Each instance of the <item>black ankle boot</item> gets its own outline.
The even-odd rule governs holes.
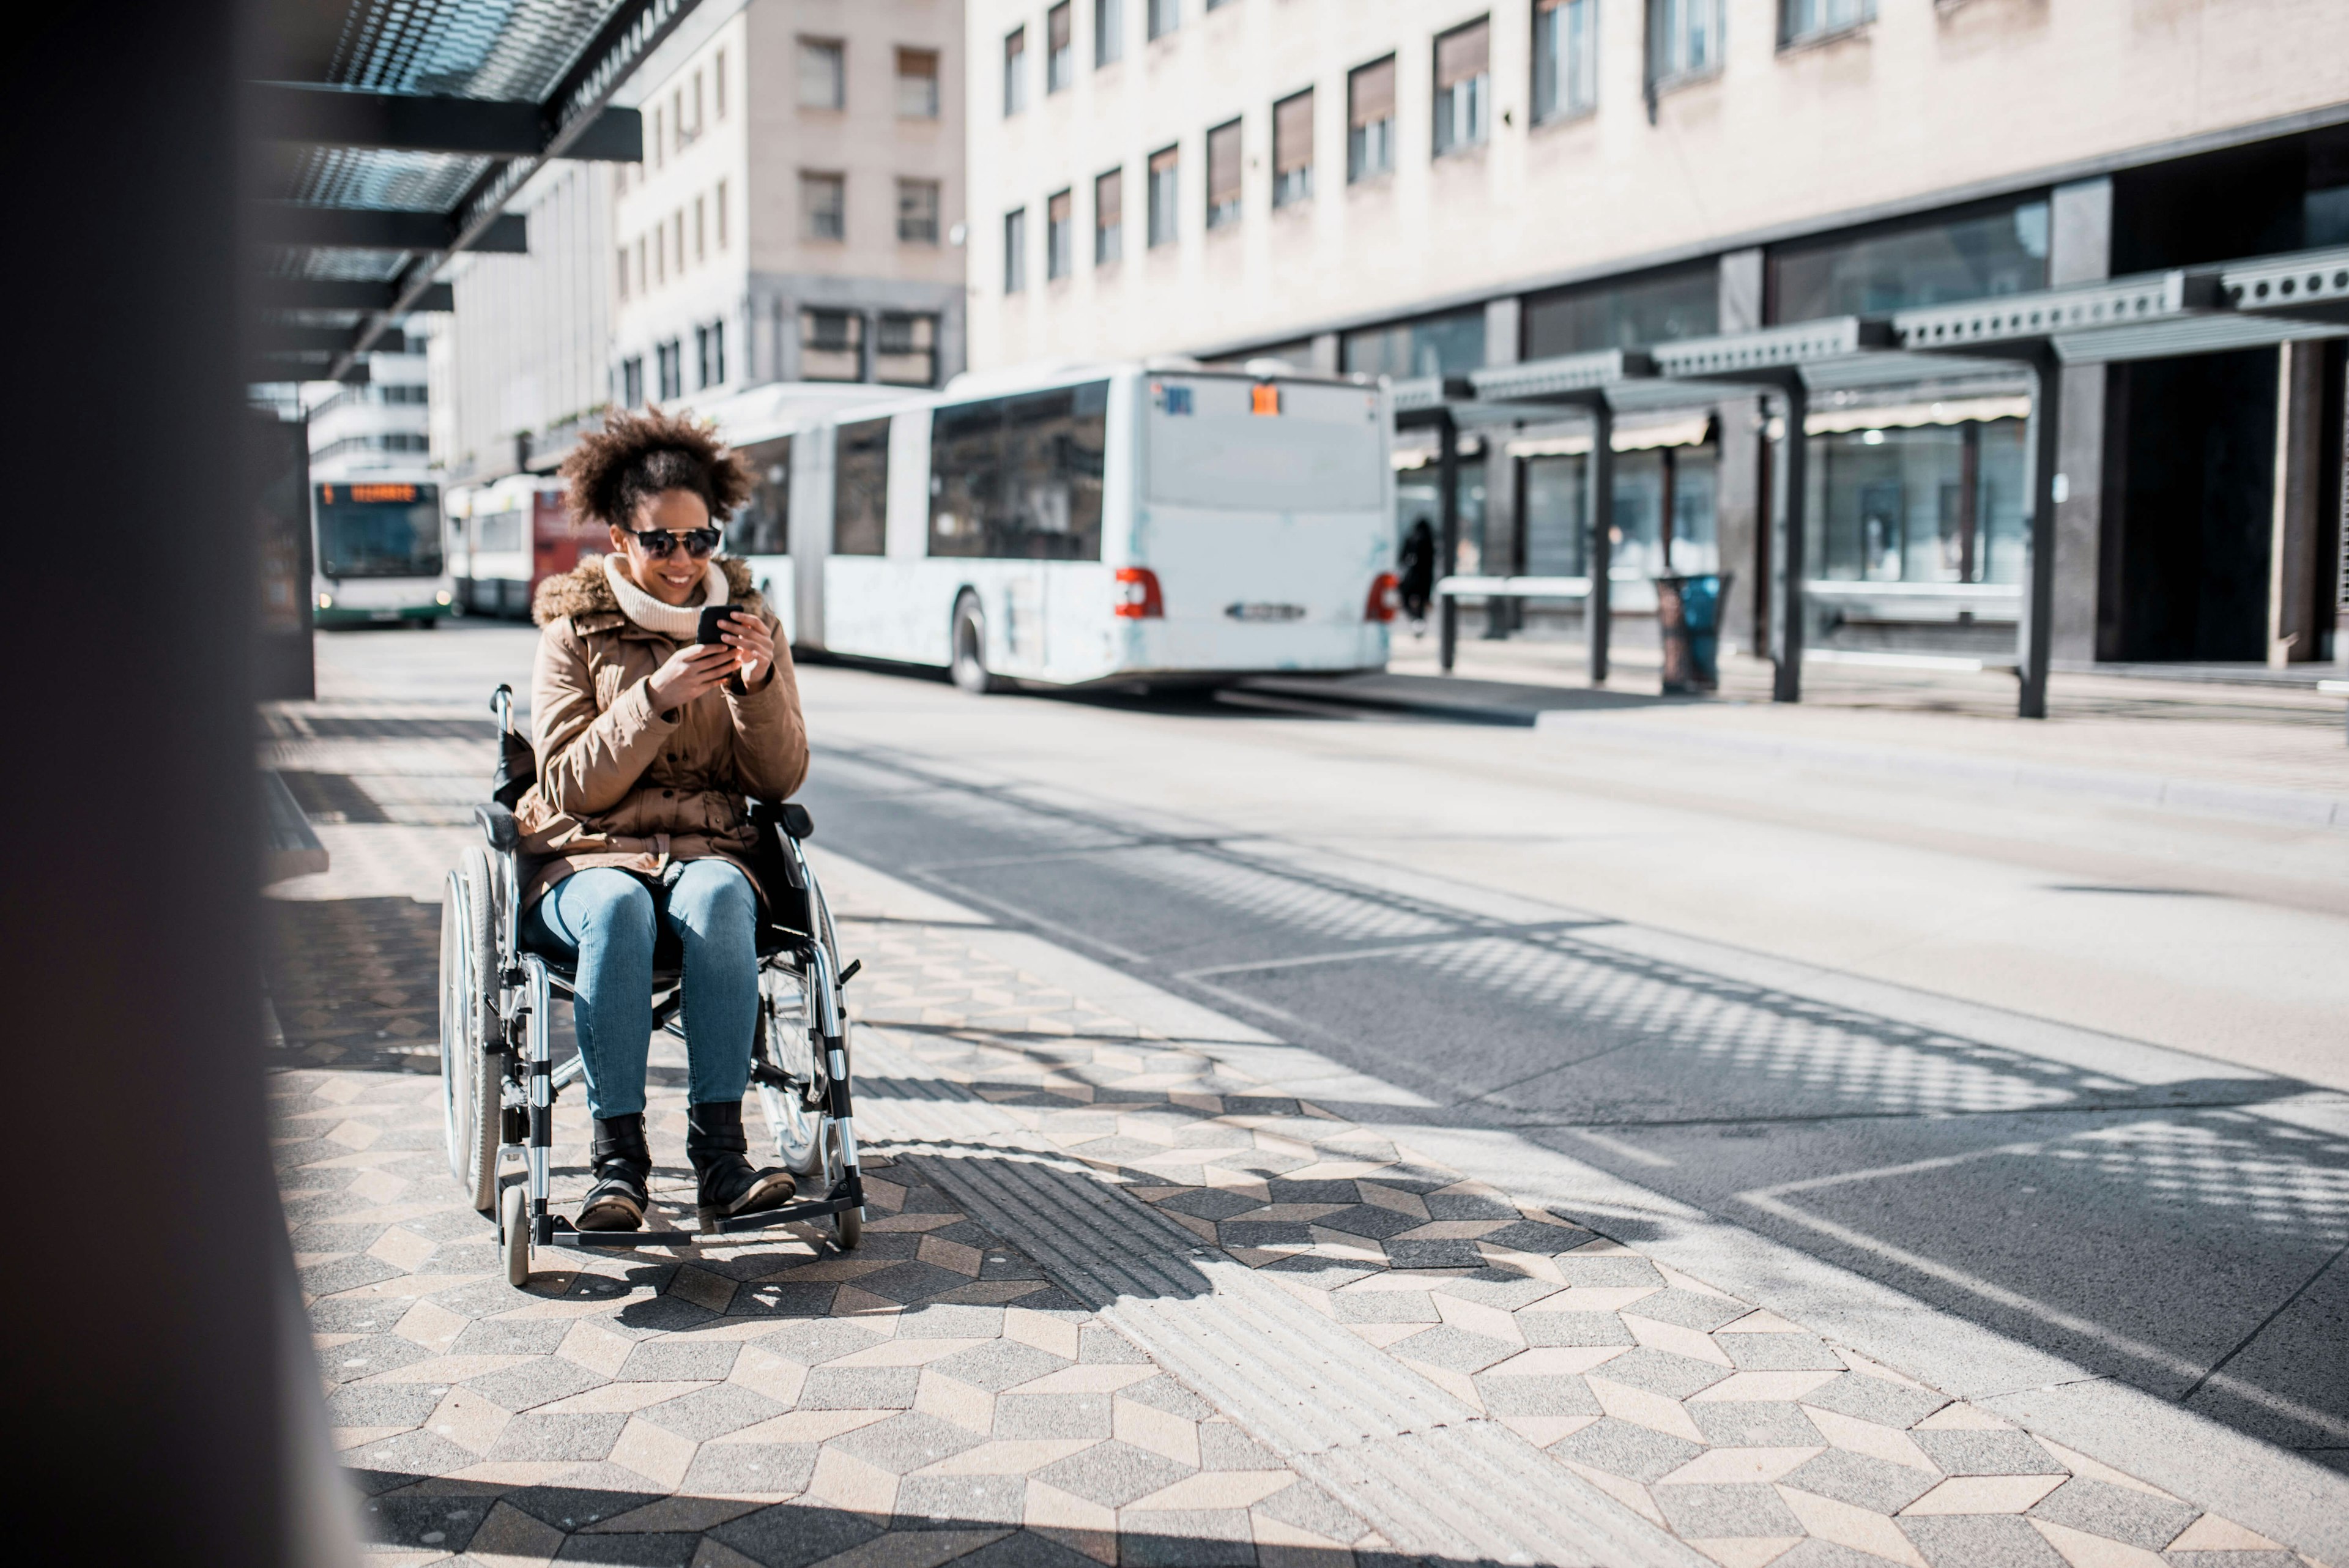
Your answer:
[[[606,1119],[596,1117],[590,1158],[594,1182],[582,1206],[576,1227],[580,1231],[617,1231],[639,1230],[648,1200],[647,1187],[652,1163],[645,1135],[643,1113]]]
[[[699,1222],[704,1229],[713,1229],[719,1219],[771,1210],[787,1203],[796,1192],[791,1173],[778,1168],[754,1168],[744,1156],[749,1145],[743,1130],[740,1101],[689,1106],[688,1154],[698,1183]]]

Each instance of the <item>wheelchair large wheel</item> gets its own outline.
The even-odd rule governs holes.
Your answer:
[[[502,1104],[502,1054],[490,1046],[497,1037],[494,882],[485,851],[469,846],[445,885],[441,923],[440,1064],[447,1152],[452,1177],[470,1192],[475,1210],[490,1213],[496,1200],[495,1179]]]
[[[765,1062],[792,1080],[789,1088],[761,1082],[758,1091],[780,1162],[797,1178],[810,1178],[823,1163],[820,1144],[823,1089],[802,974],[793,969],[771,968],[761,972],[756,1051]]]

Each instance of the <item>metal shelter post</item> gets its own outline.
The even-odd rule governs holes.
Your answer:
[[[1806,572],[1806,447],[1807,390],[1799,372],[1789,371],[1772,395],[1779,408],[1782,422],[1781,446],[1772,463],[1769,626],[1769,654],[1774,665],[1772,694],[1774,702],[1800,702],[1806,623],[1804,584]]]
[[[2027,426],[2025,496],[2028,508],[2025,587],[2018,629],[2018,716],[2026,720],[2047,717],[2047,690],[2052,639],[2061,364],[2051,345],[2044,345],[2025,361],[2032,377],[2031,409]]]
[[[1588,547],[1586,553],[1589,581],[1585,608],[1588,680],[1593,687],[1604,684],[1609,676],[1611,626],[1611,553],[1613,524],[1612,408],[1604,397],[1594,397],[1588,402],[1592,421],[1592,446],[1586,470]]]
[[[1447,578],[1456,574],[1459,540],[1458,495],[1458,433],[1456,421],[1447,410],[1437,419],[1438,444],[1439,527],[1442,565],[1441,576]],[[1439,597],[1439,643],[1441,670],[1449,675],[1454,668],[1456,651],[1458,610],[1456,597],[1447,593]]]

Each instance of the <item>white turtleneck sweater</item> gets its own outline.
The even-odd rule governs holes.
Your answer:
[[[607,554],[602,557],[605,576],[623,613],[635,624],[684,644],[692,641],[698,634],[700,611],[705,607],[729,604],[730,593],[726,575],[714,558],[706,565],[701,602],[676,607],[657,599],[635,583],[618,554]],[[755,662],[739,672],[746,684],[754,684],[761,674]]]

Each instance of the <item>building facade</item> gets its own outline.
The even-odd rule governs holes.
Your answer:
[[[2316,0],[968,0],[974,364],[1180,352],[1216,360],[1270,355],[1327,369],[1412,378],[1960,300],[2349,243],[2349,6]],[[2322,324],[2236,350],[2063,371],[2053,640],[2058,660],[2305,660],[2342,651],[2342,348]],[[1982,363],[1815,385],[1807,426],[1807,597],[1822,646],[1990,654],[2013,646],[2024,562],[2024,380]],[[1618,606],[1636,610],[1645,576],[1666,568],[1733,570],[1732,638],[1754,647],[1767,566],[1768,425],[1755,399],[1729,394],[1710,407],[1623,418],[1615,435]],[[1462,469],[1460,567],[1570,576],[1582,568],[1581,471],[1589,438],[1565,421],[1487,429]],[[1433,469],[1404,474],[1405,507],[1434,511]]]
[[[714,26],[642,98],[646,160],[608,172],[613,187],[609,265],[615,305],[609,395],[624,405],[694,400],[774,380],[861,381],[935,387],[962,369],[965,318],[960,227],[963,198],[962,6],[955,0],[747,0]]]
[[[397,336],[400,350],[366,355],[367,379],[350,383],[312,383],[306,401],[310,478],[316,483],[354,481],[389,475],[421,480],[431,461],[429,425],[429,368],[423,344]]]

